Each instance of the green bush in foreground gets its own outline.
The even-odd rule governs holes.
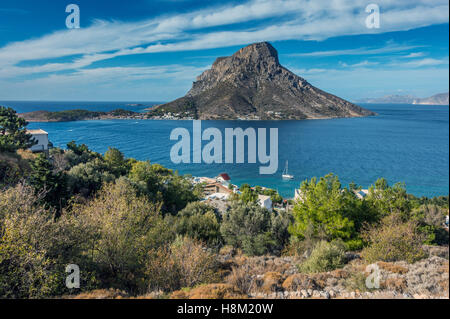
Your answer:
[[[316,245],[311,254],[309,258],[303,263],[299,267],[299,271],[307,273],[312,273],[332,271],[332,270],[343,267],[346,261],[345,251],[346,245],[341,241],[334,241],[330,243],[325,241],[321,241]]]

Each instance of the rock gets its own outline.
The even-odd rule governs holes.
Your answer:
[[[328,292],[324,291],[320,293],[320,296],[323,298],[328,299],[330,298],[330,294]]]
[[[270,44],[266,42],[252,44],[243,48],[231,56],[218,58],[210,68],[198,76],[191,89],[185,96],[174,101],[155,107],[149,111],[150,115],[160,116],[166,114],[180,114],[180,118],[189,117],[197,119],[259,119],[263,120],[278,119],[311,119],[345,117],[357,117],[375,115],[374,113],[319,89],[280,65],[276,49]]]
[[[300,292],[302,297],[304,298],[308,298],[310,295],[308,291],[304,289],[303,288]]]

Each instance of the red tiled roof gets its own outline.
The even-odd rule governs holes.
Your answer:
[[[222,173],[218,175],[223,178],[225,181],[229,181],[231,180],[230,176],[226,173]]]

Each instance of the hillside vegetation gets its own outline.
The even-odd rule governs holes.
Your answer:
[[[403,184],[390,185],[383,179],[376,180],[365,200],[358,199],[354,192],[359,186],[343,187],[335,174],[304,181],[301,186],[303,200],[294,202],[292,209],[269,211],[255,203],[260,188],[242,187],[242,195],[235,195],[230,201],[228,210],[222,213],[202,202],[202,185],[194,186],[189,178],[155,163],[127,158],[117,149],[111,148],[102,155],[72,141],[65,149],[53,148],[49,156],[32,154],[19,150],[27,145],[26,135],[21,143],[8,146],[9,140],[0,134],[0,141],[9,151],[0,152],[0,298],[35,298],[54,297],[105,298],[128,297],[161,298],[288,298],[381,297],[388,293],[408,297],[448,297],[448,232],[441,226],[448,211],[448,196],[430,199],[408,195]],[[381,268],[381,287],[376,291],[365,288],[366,266],[376,262]],[[77,264],[81,270],[80,289],[68,289],[65,284],[68,264]],[[0,117],[0,131],[6,127],[5,117]],[[272,193],[273,198],[279,201],[278,194]],[[23,128],[10,126],[12,131]]]

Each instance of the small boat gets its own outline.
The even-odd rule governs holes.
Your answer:
[[[283,179],[290,180],[294,179],[294,176],[289,174],[288,171],[288,161],[286,161],[286,165],[284,170],[282,176]]]

